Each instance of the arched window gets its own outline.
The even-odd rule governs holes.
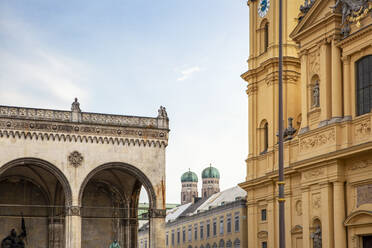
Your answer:
[[[228,240],[226,243],[226,247],[229,248],[227,247],[232,247],[232,243],[231,240]]]
[[[224,248],[225,247],[225,243],[223,239],[221,239],[219,243],[219,248]]]
[[[268,122],[266,120],[262,120],[260,126],[260,146],[261,154],[263,154],[267,152],[268,148],[269,140],[268,142],[269,133],[269,129]]]
[[[260,53],[264,53],[267,52],[269,44],[269,24],[266,18],[261,22],[259,31],[260,37]]]
[[[240,248],[240,240],[239,239],[235,239],[234,244],[234,248]]]
[[[362,58],[356,62],[356,89],[357,107],[356,105],[357,111],[357,115],[361,115],[371,112],[372,102],[372,55],[367,56]]]
[[[268,35],[269,29],[269,25],[266,21],[264,28],[264,52],[267,52],[268,47],[269,43],[269,39],[268,41],[269,38],[268,36],[270,35]]]

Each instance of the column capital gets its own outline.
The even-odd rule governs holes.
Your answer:
[[[81,207],[79,206],[67,206],[66,209],[66,216],[81,216]]]
[[[350,62],[351,56],[349,55],[344,55],[346,56],[342,56],[341,59],[342,60],[344,64],[350,64]]]
[[[166,209],[149,209],[149,217],[152,218],[165,218],[166,216]]]

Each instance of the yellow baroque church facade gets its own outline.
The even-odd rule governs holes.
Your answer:
[[[372,248],[372,133],[371,129],[372,115],[372,0],[283,0],[283,82],[285,143],[284,144],[285,188],[285,242],[287,248]],[[250,17],[250,53],[248,61],[248,70],[241,76],[247,83],[249,122],[249,153],[246,162],[246,180],[238,185],[247,191],[248,248],[279,248],[278,185],[278,43],[279,32],[278,19],[279,0],[249,0]]]

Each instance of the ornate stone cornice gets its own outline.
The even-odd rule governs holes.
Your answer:
[[[35,139],[59,141],[64,141],[86,143],[119,144],[151,146],[166,146],[168,138],[168,130],[159,129],[122,127],[105,126],[97,125],[89,125],[77,123],[70,123],[50,122],[35,120],[24,120],[0,117],[0,137],[8,137],[30,139]]]
[[[35,132],[26,131],[10,130],[0,130],[0,138],[9,138],[9,137],[22,139],[39,140],[47,140],[59,142],[71,142],[103,144],[119,145],[132,146],[139,146],[156,147],[163,148],[167,146],[167,141],[159,140],[144,139],[134,138],[118,138],[99,136],[76,135],[74,134],[59,134]]]
[[[168,119],[166,115],[159,115],[158,118],[146,117],[131,116],[115,115],[94,113],[71,111],[66,111],[45,109],[27,108],[20,107],[0,106],[0,118],[7,118],[27,120],[62,122],[76,122],[84,124],[107,125],[111,126],[126,127],[148,128],[167,129],[169,128],[168,123]],[[75,118],[73,114],[82,115]],[[161,111],[165,111],[165,109]]]

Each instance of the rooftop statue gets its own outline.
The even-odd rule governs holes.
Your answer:
[[[372,3],[372,0],[337,0],[336,4],[335,5],[331,7],[334,11],[336,11],[340,5],[341,7],[342,21],[342,25],[343,27],[341,31],[344,35],[344,37],[348,35],[350,31],[350,27],[349,23],[357,22],[357,26],[361,25],[360,24],[359,20],[364,17],[368,14],[372,8],[372,5],[369,3]]]

